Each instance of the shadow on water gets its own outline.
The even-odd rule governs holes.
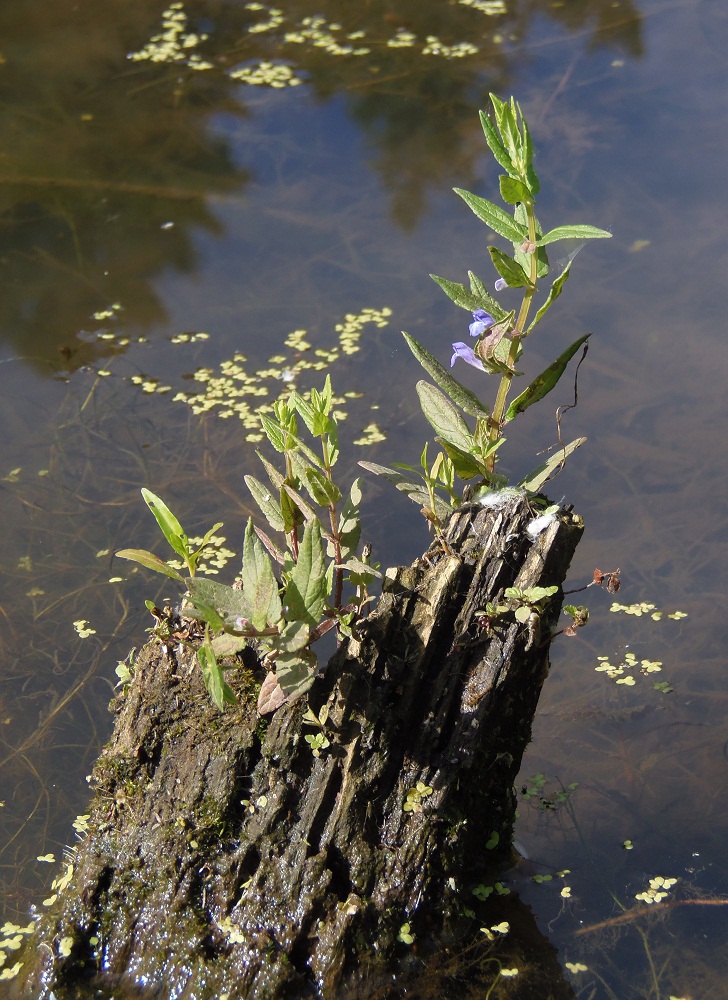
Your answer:
[[[84,778],[108,733],[114,662],[144,640],[143,602],[175,595],[112,559],[119,546],[159,547],[138,497],[140,485],[162,494],[192,531],[226,520],[228,547],[237,551],[248,506],[240,478],[254,463],[251,425],[172,401],[176,392],[205,392],[194,371],[219,368],[241,351],[252,374],[313,356],[283,342],[293,330],[306,328],[314,351],[338,344],[334,325],[353,309],[394,307],[389,327],[368,326],[358,357],[338,352],[333,370],[336,388],[365,393],[348,404],[354,438],[373,422],[390,440],[370,438],[366,458],[412,460],[425,432],[408,386],[418,377],[398,345],[403,326],[443,358],[465,322],[425,284],[430,270],[458,279],[483,259],[479,230],[447,193],[455,185],[488,194],[498,181],[486,161],[476,114],[490,92],[517,94],[533,125],[553,216],[582,216],[615,230],[615,250],[582,253],[559,322],[569,330],[596,332],[573,421],[592,438],[556,485],[586,517],[587,529],[573,572],[581,583],[598,567],[623,570],[625,607],[645,601],[664,611],[688,611],[687,620],[637,618],[595,603],[591,627],[557,651],[525,769],[520,836],[529,859],[512,882],[556,943],[563,961],[588,967],[572,973],[579,997],[720,997],[727,879],[722,858],[727,819],[724,746],[725,576],[724,448],[726,356],[716,287],[722,287],[722,140],[713,126],[725,109],[724,16],[701,3],[405,3],[252,5],[200,1],[177,7],[165,61],[128,59],[163,30],[162,3],[56,3],[6,4],[0,16],[0,279],[0,415],[4,432],[0,485],[5,576],[0,586],[2,680],[2,876],[7,917],[25,925],[29,906],[44,899],[58,868],[35,858],[61,854],[73,817],[85,808]],[[413,509],[393,501],[378,483],[367,484],[372,512],[367,528],[381,562],[409,561],[427,542]],[[553,440],[553,428],[529,425],[509,440],[515,467]],[[635,898],[658,876],[681,879],[669,902],[637,916]],[[673,80],[687,46],[695,57],[694,76]],[[181,332],[210,330],[211,340],[172,342]],[[599,656],[625,671],[610,679]],[[273,399],[282,382],[260,376]],[[663,664],[653,676],[641,669],[642,660]],[[580,786],[562,801],[559,781]],[[669,695],[653,687],[656,676],[675,689]],[[318,377],[309,369],[300,374],[303,389]],[[352,471],[361,446],[345,455]]]

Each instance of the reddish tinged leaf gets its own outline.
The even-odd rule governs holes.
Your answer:
[[[259,715],[263,715],[273,713],[287,701],[287,697],[282,690],[279,684],[275,673],[269,672],[262,684],[259,694],[257,709]]]

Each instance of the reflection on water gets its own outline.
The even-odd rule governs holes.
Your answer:
[[[246,372],[283,371],[339,343],[335,325],[366,308],[393,310],[388,326],[367,325],[357,354],[338,353],[332,372],[337,390],[365,392],[347,405],[352,439],[374,423],[389,440],[348,449],[343,461],[415,459],[426,433],[410,388],[419,376],[400,347],[399,328],[407,329],[443,360],[469,320],[429,285],[430,271],[461,281],[466,269],[486,270],[481,231],[448,189],[455,185],[488,195],[496,188],[476,116],[491,91],[517,94],[536,133],[546,222],[588,220],[615,231],[609,248],[591,246],[574,261],[563,309],[544,331],[563,348],[586,330],[595,330],[569,427],[591,437],[555,486],[585,515],[588,529],[572,571],[576,586],[590,580],[594,567],[623,570],[622,601],[688,612],[682,620],[610,613],[607,595],[591,594],[592,624],[557,650],[522,779],[546,775],[545,795],[523,796],[519,836],[530,860],[512,879],[570,965],[583,996],[648,996],[653,968],[662,978],[651,996],[719,997],[726,875],[722,860],[727,817],[724,744],[725,579],[724,444],[726,358],[717,288],[722,287],[723,132],[710,125],[725,109],[725,17],[701,3],[524,2],[259,4],[189,3],[164,11],[160,3],[55,3],[6,5],[0,14],[2,113],[0,120],[0,417],[4,431],[0,483],[4,577],[0,587],[3,665],[1,840],[7,915],[23,924],[57,872],[37,856],[58,858],[85,801],[84,777],[108,732],[115,663],[144,640],[146,597],[161,604],[169,589],[113,560],[116,547],[158,545],[138,495],[143,485],[164,496],[192,531],[224,519],[227,546],[238,549],[248,507],[241,479],[255,461],[237,414],[197,413],[174,396],[201,392],[200,369],[221,374],[237,353]],[[367,531],[380,561],[409,561],[427,541],[409,506],[371,482]],[[557,434],[547,412],[510,435],[512,472],[525,471]],[[630,912],[655,877],[678,878],[663,922]],[[618,685],[599,664],[628,664],[627,653],[663,668]],[[127,58],[166,33],[166,62]],[[690,79],[674,78],[686,47],[695,55]],[[535,344],[534,373],[556,354]],[[72,624],[81,620],[96,631],[82,638]],[[283,383],[270,374],[267,400]],[[559,784],[579,787],[561,802]]]

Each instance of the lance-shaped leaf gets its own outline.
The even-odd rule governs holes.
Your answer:
[[[264,547],[271,557],[276,562],[283,567],[285,561],[286,555],[285,551],[278,546],[273,541],[260,527],[256,525],[255,530]]]
[[[505,279],[509,287],[521,287],[529,285],[529,279],[522,266],[516,261],[507,256],[504,252],[495,247],[489,247],[488,250],[495,268],[501,277]]]
[[[502,319],[506,312],[488,293],[485,285],[481,279],[471,271],[468,271],[468,275],[471,292],[477,299],[480,304],[478,308],[482,308],[489,313],[497,320]]]
[[[544,485],[560,468],[564,463],[567,457],[588,439],[585,437],[581,437],[558,449],[549,459],[526,476],[518,485],[529,492],[539,492]]]
[[[285,619],[303,622],[313,629],[318,624],[328,595],[328,588],[326,582],[326,563],[319,520],[315,519],[306,524],[303,537],[299,545],[298,558],[289,578],[285,593]]]
[[[318,505],[325,507],[332,507],[342,499],[342,495],[337,485],[326,475],[313,467],[309,467],[305,472],[303,482],[311,496]]]
[[[196,566],[199,557],[208,545],[211,539],[218,530],[223,527],[223,522],[217,522],[205,534],[198,548],[194,550],[189,557],[192,565]]]
[[[548,294],[547,298],[541,307],[537,311],[533,320],[524,334],[526,337],[540,321],[552,305],[561,294],[563,286],[570,274],[571,261],[569,261],[560,274],[553,282]]]
[[[411,351],[420,364],[439,386],[464,412],[476,417],[483,416],[489,416],[490,412],[472,391],[461,385],[427,350],[408,334],[403,332],[404,337]]]
[[[498,206],[487,200],[456,187],[455,192],[460,196],[479,219],[484,222],[496,233],[513,243],[521,243],[528,238],[528,229],[516,223],[514,219]]]
[[[487,143],[496,160],[506,171],[509,175],[515,175],[515,168],[512,160],[501,140],[495,127],[488,116],[484,111],[480,111],[480,120]]]
[[[176,553],[186,559],[188,549],[188,538],[178,520],[160,498],[147,489],[142,488],[141,492],[144,500],[153,514],[167,541]]]
[[[540,190],[540,183],[533,167],[533,145],[527,123],[520,110],[520,106],[517,107],[521,116],[521,122],[523,134],[523,152],[526,165],[526,181],[534,198]]]
[[[262,484],[254,477],[250,475],[245,475],[244,480],[252,496],[271,527],[277,531],[284,531],[284,522],[280,505],[269,489]]]
[[[503,424],[513,420],[517,414],[524,411],[530,406],[544,398],[554,387],[558,382],[570,360],[578,350],[588,339],[591,334],[586,334],[577,340],[550,365],[517,397],[510,404],[503,419]]]
[[[469,452],[460,449],[439,437],[435,439],[445,451],[452,462],[455,472],[462,480],[467,481],[477,476],[488,477],[489,474],[487,469],[478,459]]]
[[[357,462],[361,467],[374,474],[385,478],[394,484],[397,489],[404,493],[415,502],[423,506],[429,506],[430,498],[428,490],[416,475],[370,462],[361,461]],[[447,519],[453,508],[435,494],[434,502],[435,506],[434,512],[439,520]]]
[[[362,497],[361,486],[361,478],[356,478],[352,484],[349,495],[345,501],[340,512],[338,529],[339,533],[339,541],[342,560],[347,560],[355,555],[361,535],[361,523],[359,511]],[[330,542],[327,549],[328,554],[333,558],[334,554],[334,544]]]
[[[464,420],[460,412],[440,390],[424,381],[419,381],[416,387],[422,410],[427,420],[442,439],[468,454],[473,448],[473,435]]]
[[[369,577],[368,583],[375,578],[383,579],[383,574],[377,569],[368,563],[366,563],[357,558],[351,558],[345,562],[337,565],[336,568],[347,569],[352,573],[362,577]]]
[[[471,286],[469,291],[464,285],[432,274],[430,276],[443,290],[454,303],[465,310],[472,312],[482,309],[488,312],[497,320],[502,318],[505,312],[495,299],[490,296],[482,282],[472,272],[468,272]]]
[[[210,579],[195,577],[188,582],[188,599],[194,606],[197,611],[189,611],[192,617],[207,619],[205,613],[206,609],[213,608],[226,627],[240,631],[242,628],[241,619],[249,621],[252,619],[252,608],[245,592],[219,583]]]
[[[184,579],[178,571],[170,566],[159,557],[152,553],[146,550],[136,549],[121,549],[114,554],[118,557],[136,562],[148,569],[155,571],[179,582],[185,582]]]
[[[568,239],[578,239],[583,240],[590,239],[611,238],[612,234],[611,232],[589,225],[577,224],[558,227],[541,236],[538,241],[538,245],[546,245],[559,240]]]
[[[201,669],[205,686],[211,698],[219,711],[223,711],[226,703],[237,704],[237,699],[234,693],[224,680],[223,672],[217,660],[209,638],[209,634],[206,629],[205,642],[197,649],[197,656]]]
[[[277,582],[274,576],[271,561],[254,529],[252,519],[248,519],[244,539],[242,574],[243,592],[250,611],[250,620],[256,630],[262,630],[268,625],[274,625],[282,618],[282,609]]]

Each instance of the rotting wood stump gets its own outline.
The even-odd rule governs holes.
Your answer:
[[[20,996],[204,998],[366,997],[380,994],[393,957],[408,950],[397,938],[405,921],[420,940],[433,939],[472,902],[471,885],[501,871],[510,843],[516,801],[513,788],[549,662],[548,636],[560,613],[563,581],[584,525],[565,509],[533,540],[525,530],[535,516],[524,495],[507,493],[500,505],[466,510],[453,516],[448,529],[448,554],[438,544],[411,566],[389,571],[378,606],[334,655],[308,696],[315,713],[328,702],[327,747],[317,758],[303,737],[316,731],[303,724],[306,698],[261,721],[254,707],[262,674],[252,663],[228,674],[241,704],[219,714],[205,693],[193,651],[166,649],[155,639],[140,652],[127,693],[116,700],[114,735],[94,767],[90,833],[77,847],[72,877],[40,922],[35,967],[22,986]],[[559,586],[538,623],[496,619],[486,628],[475,613],[502,598],[506,587]]]

